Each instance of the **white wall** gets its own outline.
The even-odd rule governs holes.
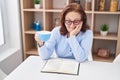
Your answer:
[[[21,42],[22,44],[21,39],[22,41],[21,37],[21,33],[20,18],[20,13],[19,4],[19,0],[11,0],[13,1],[9,0],[5,0],[6,2],[7,16],[6,14],[7,18],[7,26],[8,24],[7,28],[9,31],[8,30],[9,35],[8,33],[10,45],[8,49],[5,50],[7,51],[3,54],[4,56],[6,53],[7,57],[3,57],[5,58],[1,60],[3,61],[0,61],[0,68],[7,74],[8,74],[12,71],[21,63],[23,59],[22,54],[22,49],[21,45],[22,47]]]
[[[8,25],[10,32],[9,31],[10,36],[11,44],[12,47],[16,47],[20,48],[21,44],[21,39],[20,34],[21,36],[21,32],[20,28],[21,30],[20,21],[20,13],[19,4],[19,0],[15,0],[9,1],[11,0],[5,0],[7,1],[7,5],[8,17],[9,27]]]

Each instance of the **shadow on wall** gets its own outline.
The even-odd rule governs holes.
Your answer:
[[[3,80],[7,75],[0,69],[0,80]]]

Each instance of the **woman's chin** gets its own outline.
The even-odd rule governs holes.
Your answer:
[[[72,30],[68,30],[69,34]]]
[[[75,29],[72,29],[68,30],[68,32],[70,32],[74,30]]]

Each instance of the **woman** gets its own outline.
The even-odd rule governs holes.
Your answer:
[[[43,58],[41,59],[49,59],[51,55],[52,55],[54,50],[56,51],[56,55],[60,58],[66,58],[75,59],[76,61],[83,62],[87,60],[88,60],[88,55],[91,49],[92,45],[93,38],[93,34],[91,30],[89,28],[86,22],[87,22],[87,17],[83,9],[79,4],[75,3],[72,3],[68,5],[63,9],[61,16],[61,26],[59,27],[57,27],[52,30],[50,39],[44,43],[44,42],[39,39],[38,38],[37,33],[35,36],[35,40],[39,43],[40,47],[38,48],[40,52],[39,51],[39,55]]]

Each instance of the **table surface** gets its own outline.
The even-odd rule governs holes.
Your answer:
[[[111,63],[105,62],[89,61],[89,62],[80,63],[79,75],[69,75],[65,74],[49,73],[41,73],[41,69],[42,69],[46,61],[41,59],[40,56],[30,56],[12,72],[3,80],[120,80],[120,64]]]

